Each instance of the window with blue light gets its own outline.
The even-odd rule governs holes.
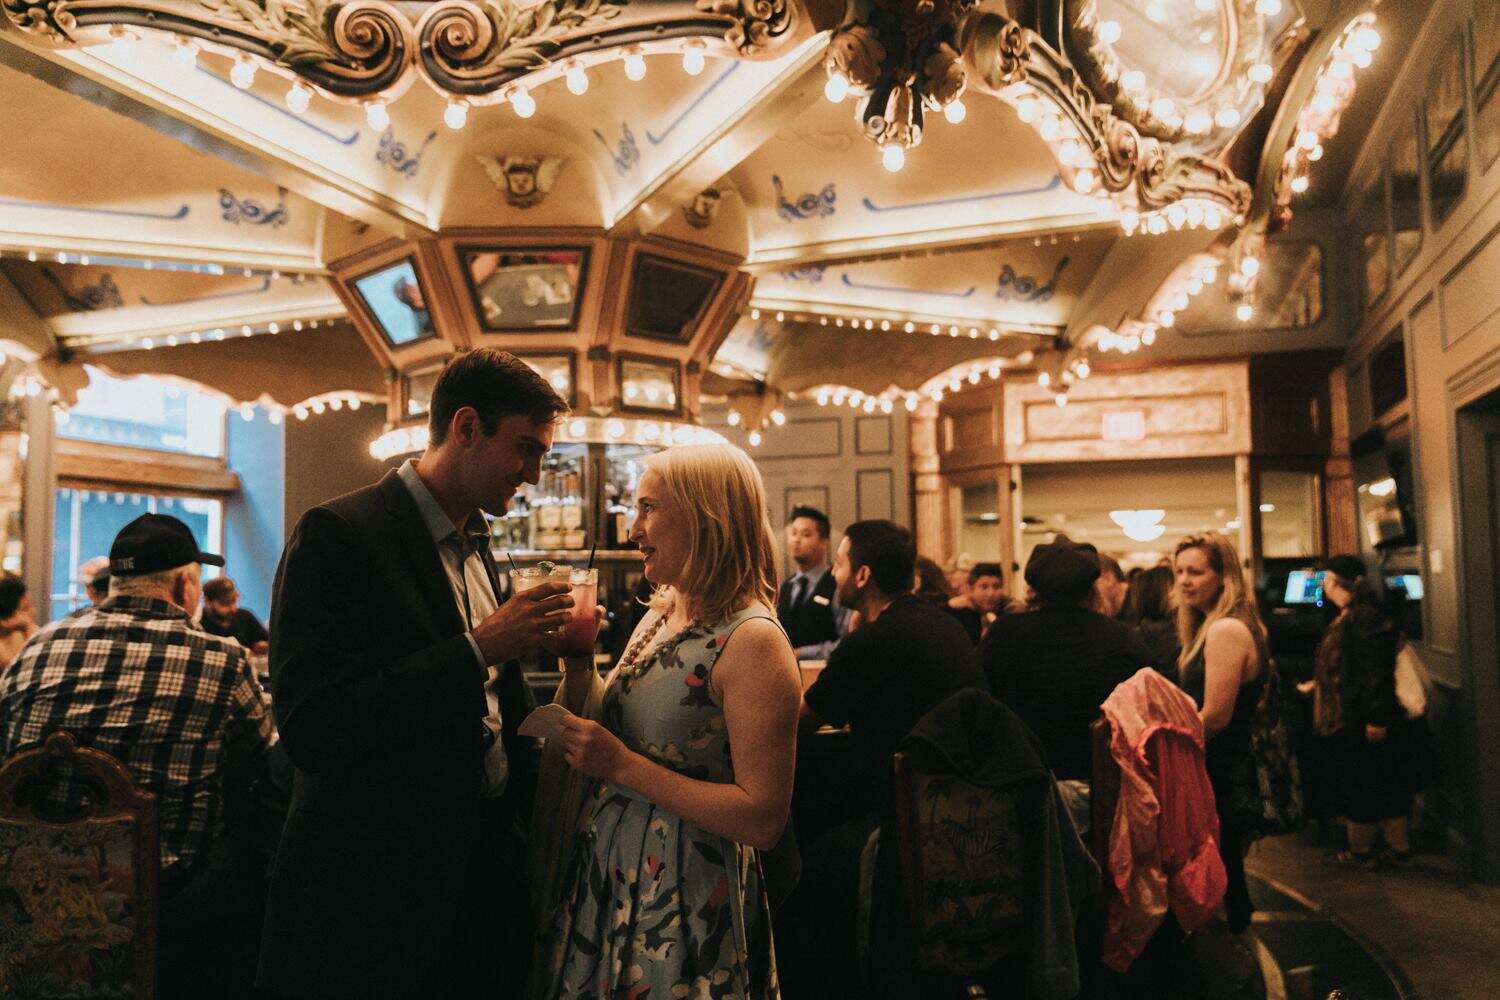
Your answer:
[[[90,559],[108,554],[115,536],[124,526],[146,512],[172,515],[185,522],[204,551],[221,552],[223,539],[223,504],[219,500],[128,491],[115,491],[63,487],[55,492],[52,580],[52,613],[55,617],[67,614],[88,603],[84,580],[79,578],[79,567]],[[218,568],[203,566],[205,579],[217,574]]]
[[[219,458],[225,455],[224,417],[227,409],[221,400],[212,395],[147,378],[116,379],[91,366],[86,366],[90,380],[88,386],[79,392],[76,405],[57,414],[57,434],[62,438],[183,454]]]

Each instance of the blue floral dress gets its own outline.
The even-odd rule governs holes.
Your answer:
[[[549,975],[544,996],[648,1000],[728,998],[779,999],[767,896],[756,850],[709,832],[610,782],[600,782],[587,800],[569,868],[564,899],[548,937]],[[635,753],[696,780],[729,783],[734,777],[724,713],[709,695],[712,670],[722,648],[738,625],[753,618],[775,619],[764,607],[752,606],[711,627],[695,623],[642,654],[639,663],[612,676],[604,693],[602,722]],[[652,629],[658,612],[652,611],[639,628]]]

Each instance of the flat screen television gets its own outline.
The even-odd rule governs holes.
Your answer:
[[[1312,605],[1321,606],[1324,600],[1322,586],[1324,571],[1309,569],[1292,570],[1288,575],[1283,595],[1283,603],[1287,605]]]

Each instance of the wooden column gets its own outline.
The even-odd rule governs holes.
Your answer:
[[[943,564],[953,557],[953,547],[946,486],[939,471],[938,418],[937,403],[924,399],[908,420],[914,531],[918,551]]]
[[[1324,550],[1327,555],[1358,552],[1360,548],[1358,535],[1357,510],[1352,460],[1349,451],[1349,411],[1346,367],[1334,368],[1329,377],[1330,430],[1329,453],[1324,470]]]
[[[1240,557],[1241,567],[1252,577],[1248,582],[1252,584],[1259,561],[1259,492],[1258,485],[1250,455],[1235,455],[1236,492],[1238,516],[1240,524],[1239,535],[1235,542]]]
[[[1013,569],[1019,556],[1020,536],[1021,499],[1018,469],[1010,465],[1001,465],[997,471],[998,494],[997,512],[1000,518],[997,526],[1000,532],[1000,561],[1007,592],[1012,595],[1017,594],[1021,584],[1020,572]]]

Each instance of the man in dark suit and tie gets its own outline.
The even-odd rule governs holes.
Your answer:
[[[779,588],[777,608],[778,619],[786,631],[799,659],[826,659],[832,648],[847,630],[848,612],[837,605],[835,594],[835,582],[829,570],[830,521],[824,513],[812,507],[800,506],[791,510],[786,528],[788,558],[797,570]]]
[[[282,997],[520,996],[532,948],[522,835],[530,814],[528,743],[515,729],[534,705],[515,657],[548,643],[573,603],[563,584],[544,585],[504,602],[481,511],[500,515],[522,483],[535,483],[565,401],[523,361],[504,352],[482,348],[453,356],[432,390],[427,451],[371,486],[320,505],[303,514],[284,552],[275,582],[270,645],[274,709],[283,745],[296,767],[293,794],[272,876],[261,955],[260,986]]]

